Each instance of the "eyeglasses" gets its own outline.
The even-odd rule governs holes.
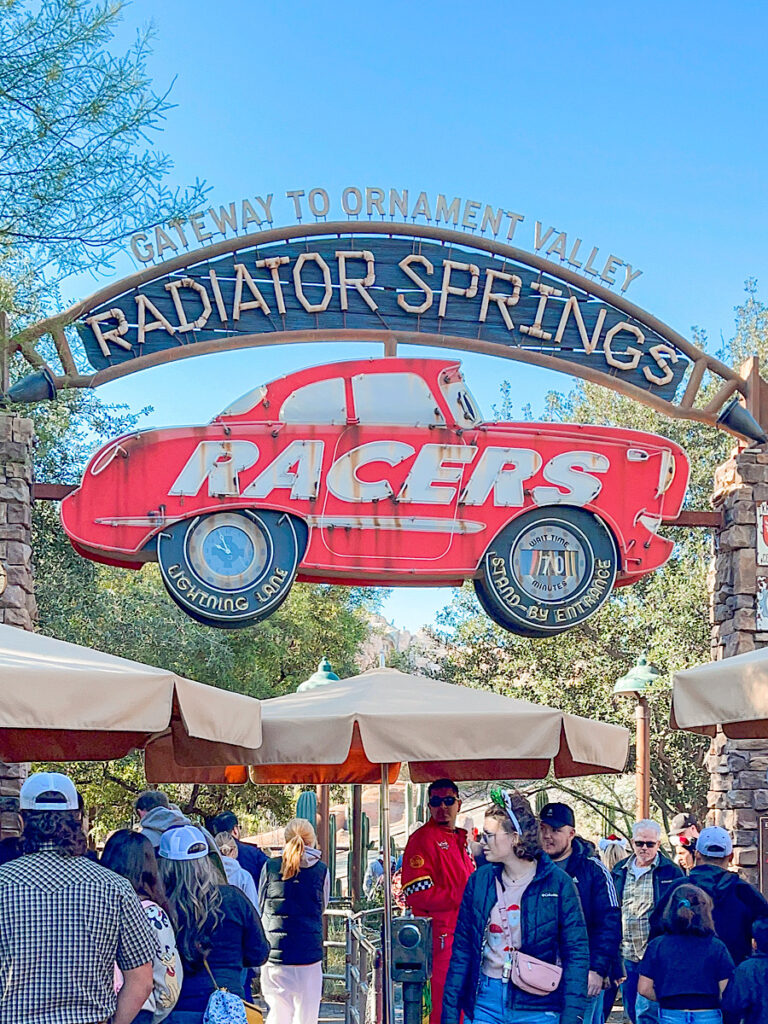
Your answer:
[[[483,831],[481,834],[484,842],[488,844],[497,837],[498,833],[492,832]]]
[[[429,807],[436,808],[444,804],[447,808],[453,806],[457,799],[455,796],[447,796],[443,797],[437,796],[433,796],[429,798]]]
[[[643,841],[634,839],[633,842],[635,846],[643,848],[652,848],[658,845],[659,841]]]

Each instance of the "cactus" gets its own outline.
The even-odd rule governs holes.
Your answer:
[[[536,793],[535,800],[535,810],[538,817],[545,806],[549,801],[547,789],[542,789]]]
[[[317,795],[315,790],[306,790],[300,794],[297,801],[296,816],[307,820],[312,824],[313,828],[317,829]]]

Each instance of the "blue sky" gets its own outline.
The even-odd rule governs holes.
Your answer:
[[[734,310],[748,276],[766,284],[766,91],[764,41],[768,33],[768,6],[754,3],[648,3],[626,7],[599,3],[531,5],[492,2],[276,3],[137,0],[128,10],[117,44],[125,43],[137,25],[152,19],[157,31],[150,67],[158,90],[173,83],[171,111],[158,144],[175,160],[171,181],[183,185],[199,177],[212,185],[212,204],[273,192],[282,223],[290,222],[284,191],[320,186],[338,195],[345,186],[396,187],[475,199],[525,215],[514,243],[532,249],[535,220],[620,256],[644,271],[626,295],[685,335],[698,325],[715,341],[732,333]],[[300,346],[199,358],[145,372],[101,388],[104,399],[154,407],[151,423],[202,423],[247,388],[305,365],[344,357],[350,349]],[[540,405],[546,390],[568,388],[569,378],[489,357],[464,357],[467,379],[488,414],[501,380],[512,380],[514,406]],[[391,596],[384,613],[410,629],[430,620],[449,592],[400,590]],[[81,279],[63,288],[66,298],[79,299],[102,283]]]

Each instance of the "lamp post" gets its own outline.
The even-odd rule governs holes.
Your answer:
[[[330,791],[328,785],[318,785],[316,789],[317,797],[317,833],[319,846],[325,856],[329,857],[330,837],[329,827],[330,809]],[[297,687],[297,692],[308,692],[333,682],[338,681],[340,677],[334,672],[327,657],[323,657],[314,673]]]
[[[650,773],[649,769],[650,741],[650,715],[648,701],[644,693],[649,687],[663,673],[654,665],[649,663],[645,654],[637,658],[636,663],[627,674],[618,679],[613,690],[614,695],[634,696],[636,700],[636,814],[637,820],[647,819],[650,814]]]

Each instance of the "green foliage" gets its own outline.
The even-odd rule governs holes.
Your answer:
[[[709,740],[669,729],[671,673],[710,658],[709,606],[706,576],[711,557],[711,537],[701,529],[666,528],[663,532],[676,542],[673,556],[665,567],[630,587],[616,590],[601,611],[579,627],[551,639],[528,640],[502,630],[481,612],[470,586],[464,588],[440,617],[440,638],[448,647],[442,674],[453,682],[497,691],[603,721],[626,725],[634,733],[634,702],[630,699],[612,697],[614,682],[630,669],[639,653],[646,652],[664,674],[651,693],[651,796],[663,819],[685,809],[704,817],[709,778],[703,766]],[[682,446],[691,461],[691,479],[686,506],[700,509],[708,506],[714,469],[727,458],[734,440],[702,424],[669,418],[596,385],[581,382],[568,394],[553,392],[547,396],[543,419],[567,422],[605,424],[651,431],[668,437]],[[768,309],[757,297],[756,282],[747,281],[745,302],[736,309],[736,333],[721,357],[737,366],[753,353],[768,359]],[[623,831],[634,817],[630,794],[608,778],[563,785],[562,790],[580,798]],[[515,395],[510,383],[503,384],[498,412],[510,416]],[[628,770],[635,769],[633,750]],[[707,342],[699,331],[698,342]],[[549,789],[559,786],[550,779]]]
[[[0,9],[0,254],[5,259],[5,272],[18,310],[21,293],[35,294],[40,284],[61,279],[66,273],[107,268],[126,234],[193,211],[206,193],[199,183],[188,190],[169,189],[164,180],[173,164],[152,142],[170,106],[165,95],[155,93],[147,69],[152,31],[144,28],[124,54],[116,51],[114,34],[124,9],[123,0],[5,0]],[[4,301],[1,308],[15,308]]]
[[[322,585],[296,584],[284,605],[266,621],[249,629],[226,631],[198,625],[171,603],[154,563],[135,571],[100,566],[76,554],[60,526],[57,504],[38,501],[33,509],[33,544],[40,631],[48,635],[168,669],[209,684],[264,699],[292,691],[312,673],[321,657],[327,654],[340,676],[355,674],[355,654],[368,632],[367,612],[379,602],[377,592]],[[111,436],[135,428],[138,418],[122,408],[105,405],[93,394],[78,393],[31,409],[38,436],[36,461],[39,479],[76,480],[91,449]],[[93,820],[94,834],[102,838],[110,829],[130,822],[133,797],[146,786],[140,754],[105,764],[70,764],[66,766],[80,785]],[[278,787],[255,787],[249,784],[237,790],[207,786],[167,787],[186,813],[211,815],[229,805],[252,826],[271,828],[292,816],[292,792]]]

